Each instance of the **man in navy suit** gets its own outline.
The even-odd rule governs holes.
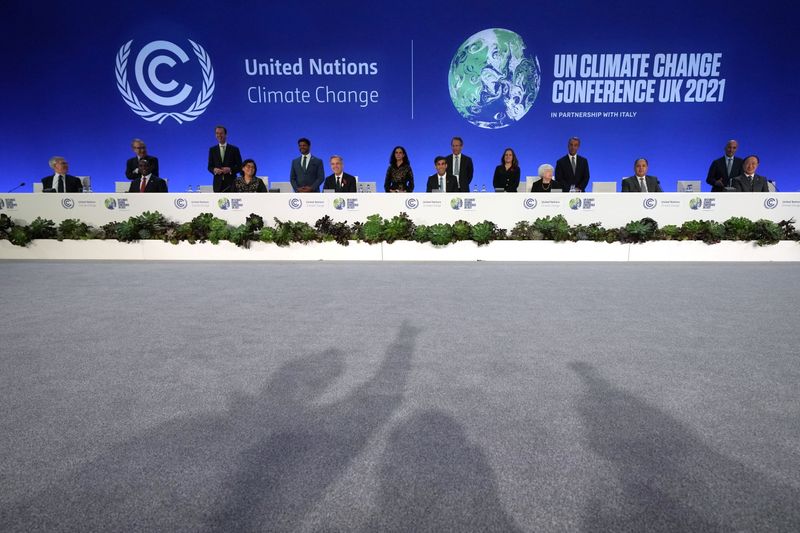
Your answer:
[[[711,163],[706,180],[708,184],[712,186],[712,192],[718,192],[725,191],[727,187],[732,186],[731,179],[742,174],[743,166],[743,160],[735,156],[738,146],[738,142],[732,139],[727,142],[725,148],[725,156],[715,160]]]
[[[68,163],[63,157],[57,156],[52,156],[49,161],[50,168],[54,170],[54,174],[46,176],[41,179],[43,188],[43,192],[58,192],[77,193],[83,191],[81,180],[77,177],[68,174]]]
[[[431,192],[434,190],[438,190],[441,192],[459,192],[459,187],[456,177],[448,172],[448,167],[446,158],[442,156],[437,156],[434,160],[436,173],[428,177],[426,192]],[[441,191],[443,185],[445,190]]]
[[[235,181],[236,175],[242,170],[242,158],[238,147],[227,143],[227,129],[223,126],[219,125],[215,127],[215,134],[218,144],[209,148],[208,169],[213,175],[213,192],[227,192],[231,190]]]
[[[648,161],[644,158],[640,158],[636,160],[634,165],[635,175],[622,180],[622,192],[643,192],[648,193],[663,192],[660,186],[658,179],[654,176],[647,175],[648,167]]]
[[[137,138],[132,140],[131,146],[134,152],[135,156],[126,161],[126,170],[125,174],[128,179],[132,180],[138,177],[138,173],[139,161],[144,158],[149,161],[152,173],[158,176],[159,174],[158,160],[155,156],[148,154],[145,143],[140,139]]]
[[[305,137],[298,140],[298,146],[301,156],[293,160],[291,164],[290,177],[291,185],[294,191],[299,193],[314,192],[318,192],[325,179],[323,163],[321,159],[313,156],[310,152],[311,141]]]
[[[472,159],[468,156],[462,154],[463,145],[463,141],[461,137],[453,137],[451,141],[451,149],[452,153],[446,157],[447,167],[451,172],[457,178],[459,191],[465,193],[470,191],[470,184],[473,178],[474,168]]]
[[[585,157],[579,156],[577,153],[580,146],[580,139],[576,137],[571,137],[568,141],[568,154],[557,160],[555,170],[555,179],[565,190],[569,190],[574,186],[576,191],[580,192],[586,190],[590,179],[590,175],[588,161]]]
[[[756,155],[750,155],[744,159],[743,166],[743,170],[741,175],[732,178],[732,184],[736,191],[741,192],[769,192],[768,181],[766,177],[756,174],[757,168],[760,162]]]
[[[139,160],[138,177],[133,180],[128,192],[142,192],[146,193],[157,192],[168,192],[166,181],[153,174],[150,168],[150,162],[146,159]]]
[[[324,190],[335,190],[335,192],[345,192],[356,193],[356,179],[353,175],[348,174],[343,171],[343,160],[341,156],[333,155],[330,159],[330,166],[333,173],[325,178]]]

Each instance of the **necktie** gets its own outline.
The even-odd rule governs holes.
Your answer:
[[[574,154],[572,157],[571,155],[571,164],[573,172],[573,174],[575,173],[576,169],[576,162]]]
[[[439,188],[440,192],[446,192],[445,189],[444,184],[444,180],[440,175],[439,177]]]
[[[302,163],[302,167],[304,171],[307,169],[307,157],[305,154],[303,157]]]
[[[340,189],[341,187],[341,176],[339,176],[336,178],[337,184],[337,189]]]
[[[146,188],[147,179],[143,176],[140,181],[140,192],[143,193],[145,192]]]
[[[64,177],[61,175],[59,175],[58,178],[58,183],[57,188],[58,192],[64,192]]]
[[[641,192],[648,192],[648,191],[644,177],[640,177],[639,180],[640,184],[640,188]]]
[[[221,162],[224,162],[225,152],[225,145],[220,145],[220,152]]]
[[[731,158],[727,158],[727,173],[729,178],[732,170],[732,160]]]
[[[456,155],[454,158],[454,161],[453,174],[458,175],[459,175],[460,167],[460,155]]]

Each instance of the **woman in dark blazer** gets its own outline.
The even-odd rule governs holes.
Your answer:
[[[520,170],[518,161],[515,152],[510,148],[506,148],[501,159],[501,164],[496,167],[493,179],[493,185],[495,189],[501,188],[508,192],[517,192],[520,180]]]
[[[252,159],[246,159],[242,165],[241,176],[237,177],[233,185],[232,190],[235,192],[255,192],[264,193],[268,191],[262,179],[255,176],[257,169],[256,162]]]
[[[413,192],[414,188],[414,177],[406,151],[402,146],[396,146],[393,150],[390,156],[389,166],[386,173],[384,188],[386,192]]]

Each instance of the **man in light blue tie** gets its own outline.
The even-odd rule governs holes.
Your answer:
[[[732,178],[742,174],[743,160],[735,156],[738,146],[738,142],[732,139],[727,142],[725,148],[725,156],[713,161],[710,166],[707,177],[707,182],[712,188],[712,192],[721,192],[732,186],[731,183]]]
[[[291,161],[290,180],[293,190],[298,193],[319,192],[320,185],[324,182],[324,169],[322,160],[310,154],[311,141],[305,137],[298,140],[298,146],[301,156]]]

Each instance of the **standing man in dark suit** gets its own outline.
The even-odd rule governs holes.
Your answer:
[[[727,142],[725,148],[725,156],[715,160],[710,165],[706,181],[712,188],[712,192],[721,192],[726,190],[726,187],[732,186],[731,179],[742,174],[743,166],[743,160],[735,156],[738,146],[738,142],[732,139]]]
[[[132,180],[138,177],[138,173],[139,161],[144,158],[149,161],[152,173],[158,176],[159,174],[158,159],[154,156],[147,154],[146,144],[140,139],[137,138],[132,140],[131,145],[135,156],[126,161],[126,169],[125,174],[128,179]]]
[[[635,161],[634,165],[635,175],[622,180],[622,192],[641,192],[648,193],[663,192],[660,186],[658,179],[654,176],[647,175],[648,167],[648,161],[644,158],[640,158]]]
[[[291,161],[290,180],[293,190],[298,193],[315,192],[319,192],[320,185],[322,185],[325,178],[323,164],[322,160],[310,154],[311,141],[305,137],[298,140],[298,146],[301,156]]]
[[[242,170],[242,158],[238,147],[227,143],[227,129],[223,126],[219,125],[215,127],[215,134],[218,144],[209,148],[208,169],[213,175],[213,192],[227,192],[231,190],[235,181],[235,177]]]
[[[456,177],[448,172],[447,159],[443,156],[437,156],[434,161],[436,170],[437,172],[429,177],[427,181],[427,187],[426,191],[430,193],[434,190],[438,190],[441,192],[459,192],[460,190]],[[445,191],[441,191],[444,185]]]
[[[330,165],[332,172],[331,176],[326,177],[323,190],[335,190],[335,192],[343,192],[356,193],[356,179],[353,175],[348,174],[343,171],[343,160],[341,156],[337,155],[330,156]]]
[[[470,185],[473,178],[474,170],[472,159],[468,156],[462,154],[463,144],[462,138],[457,136],[452,138],[451,143],[451,149],[452,153],[446,157],[447,168],[451,170],[451,174],[457,178],[458,187],[458,191],[466,193],[470,191]]]
[[[52,156],[49,161],[50,168],[54,170],[54,174],[43,177],[41,180],[43,188],[43,192],[57,192],[78,193],[83,191],[81,180],[77,177],[68,174],[68,162],[62,156]]]
[[[149,161],[146,159],[139,160],[138,175],[132,182],[128,192],[154,193],[159,192],[167,193],[168,190],[166,181],[155,175],[151,170]]]
[[[760,162],[756,155],[749,155],[743,161],[743,174],[732,178],[732,184],[737,192],[769,192],[768,181],[766,177],[756,174],[757,168]]]
[[[580,139],[576,137],[571,137],[568,141],[568,154],[557,160],[555,171],[555,180],[566,190],[581,192],[586,190],[590,179],[590,172],[587,158],[577,155],[580,145]]]

